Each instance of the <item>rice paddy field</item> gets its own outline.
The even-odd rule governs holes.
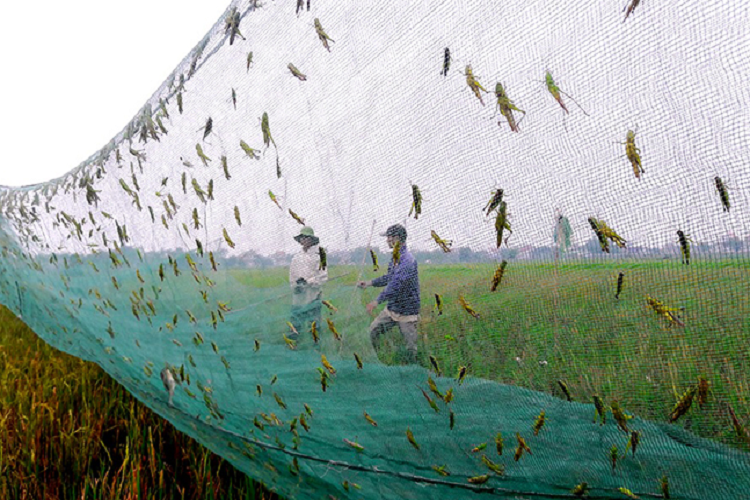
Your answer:
[[[179,431],[138,401],[94,363],[83,361],[56,350],[42,341],[27,326],[4,307],[0,306],[0,498],[7,500],[160,499],[186,499],[203,500],[234,499],[275,500],[279,498]]]
[[[561,261],[557,263],[509,262],[497,292],[489,292],[495,264],[449,265],[420,265],[422,308],[420,327],[420,363],[427,369],[430,355],[438,359],[445,374],[454,374],[465,365],[470,376],[541,391],[563,398],[562,381],[575,401],[590,402],[595,393],[608,402],[617,399],[630,414],[665,423],[680,397],[703,376],[709,383],[708,399],[701,405],[697,403],[674,425],[741,450],[750,451],[750,438],[745,429],[750,423],[750,302],[744,292],[750,288],[750,264],[741,258],[682,264],[672,261]],[[8,311],[2,308],[0,315],[0,498],[102,499],[129,498],[248,499],[276,497],[149,411],[95,365],[57,352],[40,340]],[[373,351],[366,330],[371,319],[363,307],[380,292],[376,289],[358,290],[355,281],[374,277],[373,269],[338,265],[331,268],[324,296],[339,308],[334,320],[345,340],[338,342],[323,334],[320,349],[332,359],[350,358],[356,351],[369,363],[402,364],[404,345],[397,330],[389,332],[379,353]],[[233,300],[234,314],[271,318],[284,317],[289,308],[287,268],[228,270],[216,282],[248,292]],[[249,340],[258,335],[283,345],[284,322],[247,321],[238,335]],[[683,326],[673,325],[647,305],[647,295],[675,309]],[[462,295],[480,317],[470,316],[457,301]],[[622,293],[615,299],[618,273],[624,273]],[[443,314],[435,309],[435,293],[443,298]]]

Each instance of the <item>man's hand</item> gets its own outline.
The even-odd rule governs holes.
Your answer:
[[[374,308],[378,305],[377,301],[372,301],[366,305],[366,307],[368,314],[372,315]]]
[[[366,281],[358,281],[357,284],[358,287],[362,289],[364,289],[370,284]]]
[[[303,293],[307,284],[307,281],[303,278],[299,277],[295,282],[295,286],[293,288],[295,294]]]

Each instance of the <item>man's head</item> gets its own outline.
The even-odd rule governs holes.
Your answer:
[[[402,244],[406,242],[407,235],[406,230],[401,224],[396,224],[389,226],[385,233],[381,233],[381,236],[386,236],[389,247],[393,248],[398,240],[402,243]]]
[[[302,245],[303,249],[306,250],[315,245],[319,244],[319,237],[315,236],[312,228],[308,226],[304,226],[300,231],[300,234],[299,234],[293,238]]]

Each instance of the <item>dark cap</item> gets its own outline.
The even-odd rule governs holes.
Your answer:
[[[398,237],[400,241],[404,242],[407,238],[407,234],[406,230],[402,225],[398,224],[394,224],[387,228],[386,232],[381,234],[381,236],[394,236]]]

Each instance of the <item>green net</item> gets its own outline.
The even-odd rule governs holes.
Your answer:
[[[42,185],[0,189],[0,300],[52,346],[98,364],[155,411],[250,475],[289,498],[473,498],[478,491],[511,498],[743,498],[750,489],[748,370],[750,263],[748,143],[749,11],[741,1],[669,3],[571,5],[566,2],[310,2],[253,2],[236,1],[120,134],[73,171]]]

